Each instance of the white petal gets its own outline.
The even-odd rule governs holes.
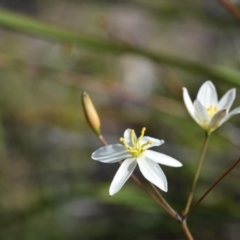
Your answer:
[[[186,107],[190,115],[194,118],[194,107],[192,101],[190,97],[187,89],[185,88],[183,88],[183,99]]]
[[[115,175],[110,187],[109,192],[110,196],[111,196],[118,192],[131,175],[135,168],[137,164],[137,162],[134,158],[131,158],[127,159],[123,162]]]
[[[175,167],[181,167],[182,165],[182,163],[175,159],[171,157],[161,153],[150,150],[148,150],[144,152],[144,156],[148,158],[148,159],[158,163],[161,164],[168,166]]]
[[[206,110],[202,104],[197,100],[195,100],[194,105],[195,111],[195,115],[198,120],[199,120],[200,124],[200,126],[203,122],[206,123],[209,121],[209,118],[207,114]]]
[[[226,109],[229,111],[229,109],[230,109],[232,105],[234,100],[235,100],[236,94],[236,89],[232,89],[228,91],[221,99],[218,104],[218,106],[219,110]]]
[[[114,145],[110,145],[103,147],[100,148],[93,153],[91,157],[95,160],[106,163],[113,163],[126,158],[132,156],[126,148],[121,144],[112,144]]]
[[[227,113],[227,111],[228,110],[224,109],[218,112],[214,115],[209,123],[208,128],[210,130],[212,129],[213,130],[220,126],[223,122],[223,120],[225,117]]]
[[[197,97],[198,101],[200,101],[202,105],[206,108],[210,106],[217,106],[218,100],[216,89],[214,85],[213,85],[211,81],[206,81],[200,88],[198,92]]]
[[[183,97],[185,105],[189,113],[194,120],[199,124],[200,124],[200,122],[198,118],[198,116],[196,116],[194,107],[189,95],[189,94],[186,88],[183,88]]]
[[[124,132],[124,138],[127,143],[129,146],[133,146],[131,137],[131,133],[132,129],[126,129]],[[137,139],[135,132],[134,131],[134,135],[133,138],[134,136],[134,140],[136,143]]]
[[[240,113],[240,107],[237,108],[233,110],[225,117],[224,122],[226,121],[233,116]]]
[[[168,189],[167,184],[167,180],[165,175],[160,167],[157,163],[150,160],[149,160],[142,155],[137,160],[140,170],[145,178],[164,191],[167,192]]]
[[[144,136],[141,140],[141,145],[145,144],[145,143],[150,141],[152,144],[150,145],[148,145],[144,148],[147,149],[155,146],[159,146],[163,144],[164,142],[164,140],[161,140],[147,136]]]

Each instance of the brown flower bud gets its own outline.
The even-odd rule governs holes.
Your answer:
[[[86,119],[90,126],[93,130],[99,137],[100,133],[100,120],[96,110],[89,96],[86,92],[83,92],[82,95],[82,100],[83,108]]]

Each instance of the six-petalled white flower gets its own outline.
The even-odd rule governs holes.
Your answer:
[[[120,142],[123,144],[115,144],[102,147],[95,151],[92,155],[92,159],[105,163],[114,163],[126,159],[121,165],[114,178],[111,184],[109,191],[110,196],[118,192],[131,175],[135,168],[138,163],[140,170],[145,178],[152,183],[164,191],[168,191],[167,180],[164,173],[158,164],[158,163],[169,166],[174,167],[181,167],[182,165],[179,161],[166,155],[150,150],[146,150],[150,148],[150,147],[159,146],[165,141],[145,136],[144,135],[146,128],[142,128],[141,134],[139,138],[136,137],[134,130],[129,129],[125,130],[124,134],[124,138],[120,138]]]
[[[218,101],[217,93],[215,87],[211,81],[206,81],[201,87],[198,92],[196,100],[192,103],[188,92],[186,88],[183,88],[183,96],[184,102],[189,113],[192,117],[205,131],[209,133],[213,131],[220,126],[225,122],[231,117],[235,115],[240,113],[240,107],[237,108],[229,112],[230,109],[236,96],[236,89],[231,89]]]

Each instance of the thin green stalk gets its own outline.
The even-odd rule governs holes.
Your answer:
[[[214,187],[220,183],[222,179],[223,179],[237,166],[240,161],[240,157],[231,167],[224,172],[225,173],[221,175],[214,183],[200,198],[188,212],[187,214],[190,214],[203,200],[211,191]]]
[[[192,185],[190,193],[188,197],[188,198],[185,209],[183,213],[184,216],[187,215],[188,212],[191,205],[195,190],[195,189],[197,185],[198,179],[201,171],[202,165],[206,151],[210,136],[210,134],[206,133],[203,145],[200,156],[198,163],[197,168]]]
[[[98,137],[101,142],[104,146],[107,146],[108,144],[104,137],[100,134],[99,136],[98,134]]]

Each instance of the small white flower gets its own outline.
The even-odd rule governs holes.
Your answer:
[[[183,165],[180,162],[168,156],[151,150],[146,150],[151,147],[158,146],[164,143],[164,141],[149,137],[144,135],[146,128],[143,128],[140,136],[137,140],[134,130],[129,129],[125,130],[124,134],[124,138],[120,138],[120,142],[123,144],[115,144],[102,147],[95,151],[92,155],[92,159],[105,163],[114,163],[126,159],[121,165],[114,178],[111,184],[109,191],[110,196],[111,196],[118,192],[131,175],[135,168],[138,163],[141,172],[146,179],[154,184],[162,190],[167,192],[167,180],[164,173],[158,164],[158,163],[169,166],[174,167],[179,167]]]
[[[240,107],[237,108],[229,112],[230,109],[236,96],[236,89],[231,89],[218,101],[217,93],[215,87],[211,81],[206,81],[201,87],[198,92],[196,100],[192,103],[188,92],[186,88],[183,88],[183,96],[184,102],[189,113],[192,117],[203,129],[209,133],[211,132],[220,126],[225,122],[231,117],[239,113],[240,113]]]

